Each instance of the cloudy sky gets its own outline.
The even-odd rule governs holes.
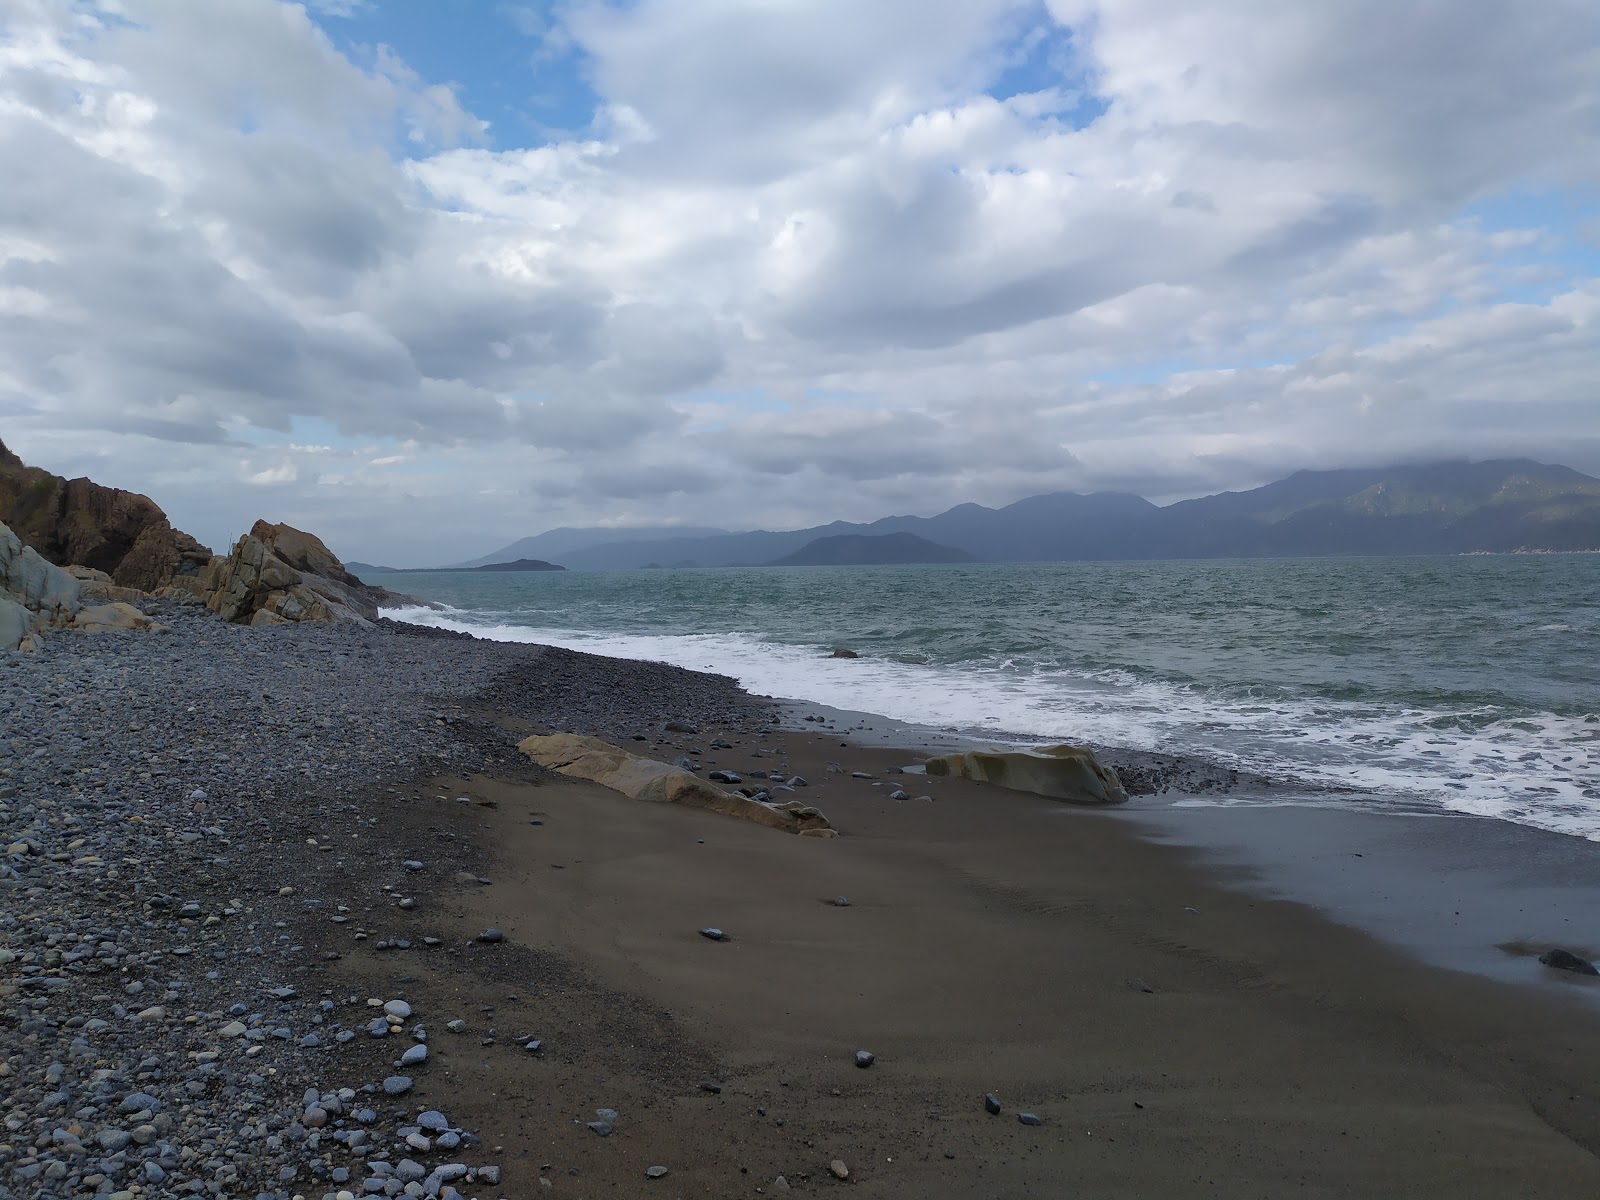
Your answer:
[[[561,524],[678,523],[781,527],[1007,501],[1049,490],[1127,489],[1159,500],[1263,482],[1298,468],[1520,454],[1600,473],[1600,26],[1592,0],[564,0],[551,3],[224,0],[0,1],[0,437],[31,462],[151,494],[182,528],[219,547],[261,515],[314,529],[345,557],[431,566]]]

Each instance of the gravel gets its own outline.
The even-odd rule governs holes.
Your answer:
[[[769,711],[728,679],[532,646],[489,643],[384,621],[373,627],[300,625],[253,629],[226,624],[200,609],[153,601],[141,605],[166,631],[88,636],[61,633],[35,654],[0,654],[0,1134],[0,1196],[143,1195],[288,1197],[383,1192],[392,1184],[498,1183],[499,1166],[434,1160],[440,1146],[474,1148],[472,1131],[445,1128],[426,1154],[410,1149],[390,1097],[410,1090],[407,1076],[381,1077],[394,1056],[355,1032],[407,1034],[408,1003],[390,1001],[381,1017],[338,981],[338,950],[313,954],[302,931],[314,922],[338,944],[366,944],[367,930],[332,897],[446,869],[436,848],[385,844],[386,829],[360,799],[380,784],[443,774],[541,772],[514,753],[514,737],[488,715],[496,711],[546,727],[623,738],[669,719],[739,729],[770,723]],[[387,952],[408,947],[413,934],[401,928]],[[407,1064],[427,1056],[415,1035]],[[411,920],[391,893],[385,910]]]

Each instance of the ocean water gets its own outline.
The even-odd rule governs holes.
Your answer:
[[[1449,808],[1600,840],[1600,555],[1203,561],[840,568],[777,568],[555,573],[396,573],[371,580],[448,606],[392,611],[389,616],[505,640],[544,642],[605,655],[648,659],[729,674],[757,694],[804,700],[997,739],[1049,738],[1200,755],[1221,763],[1342,789],[1340,804]],[[830,659],[834,646],[855,649],[860,659]]]

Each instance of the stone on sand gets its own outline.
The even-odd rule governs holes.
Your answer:
[[[947,776],[971,779],[1075,803],[1100,805],[1126,803],[1127,794],[1114,770],[1099,763],[1090,749],[1081,746],[1057,745],[1028,750],[1002,751],[970,751],[927,759],[925,770],[929,776]]]

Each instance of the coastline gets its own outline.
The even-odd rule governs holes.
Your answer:
[[[181,716],[184,701],[203,708],[209,673],[140,700],[141,712],[175,712],[189,760],[150,782],[184,795],[193,775],[277,760],[282,778],[260,792],[215,782],[204,812],[149,808],[170,831],[151,841],[100,792],[52,791],[53,814],[97,820],[106,862],[137,849],[167,873],[162,891],[216,915],[236,894],[244,910],[213,925],[148,908],[146,984],[166,987],[166,1024],[113,1015],[104,980],[49,961],[38,915],[11,911],[0,991],[42,999],[31,1034],[5,1016],[14,1129],[0,1156],[0,1180],[22,1195],[47,1195],[41,1175],[18,1181],[18,1164],[78,1160],[38,1142],[65,1114],[32,1108],[35,1074],[68,1054],[72,1012],[112,1020],[93,1048],[175,1113],[173,1167],[234,1194],[333,1196],[340,1166],[357,1192],[372,1162],[493,1165],[496,1172],[438,1181],[465,1196],[770,1194],[835,1187],[834,1158],[864,1196],[1251,1195],[1588,1196],[1600,1186],[1600,1104],[1591,1093],[1600,1047],[1588,981],[1541,977],[1517,985],[1437,967],[1302,904],[1261,895],[1264,882],[1144,824],[1158,813],[1235,817],[1237,809],[1088,811],[958,780],[925,780],[932,802],[894,801],[879,787],[909,755],[824,729],[786,729],[728,680],[669,667],[394,628],[244,630],[173,611],[171,634],[75,640],[5,672],[13,710],[52,677],[65,733],[99,755],[129,739],[88,706],[112,680],[183,672],[212,642],[227,641],[237,685],[274,692],[252,725]],[[692,747],[739,770],[764,762],[800,772],[841,838],[797,838],[714,814],[645,804],[537,769],[513,750],[523,733],[556,728],[595,734],[668,759]],[[85,925],[109,920],[96,894],[77,886],[65,831],[44,822],[21,889],[33,907],[76,903]],[[423,1153],[405,1145],[421,1109],[438,1109],[480,1144]],[[429,1058],[398,1099],[378,1088],[421,1023]],[[401,1037],[368,1037],[369,999],[403,998],[415,1011]],[[240,1112],[278,1121],[275,1146],[237,1134]],[[227,1128],[186,1130],[219,1095],[233,1110]],[[113,1104],[83,1122],[82,1135],[131,1122]],[[257,1037],[217,1040],[234,1002]],[[132,1068],[150,1052],[169,1055],[160,1079]],[[601,1107],[619,1114],[606,1138],[586,1127]],[[696,932],[715,923],[732,936],[718,945]],[[827,773],[830,758],[877,781]],[[867,1071],[850,1062],[863,1047],[879,1055]],[[991,1118],[980,1102],[992,1090],[1005,1110]]]

